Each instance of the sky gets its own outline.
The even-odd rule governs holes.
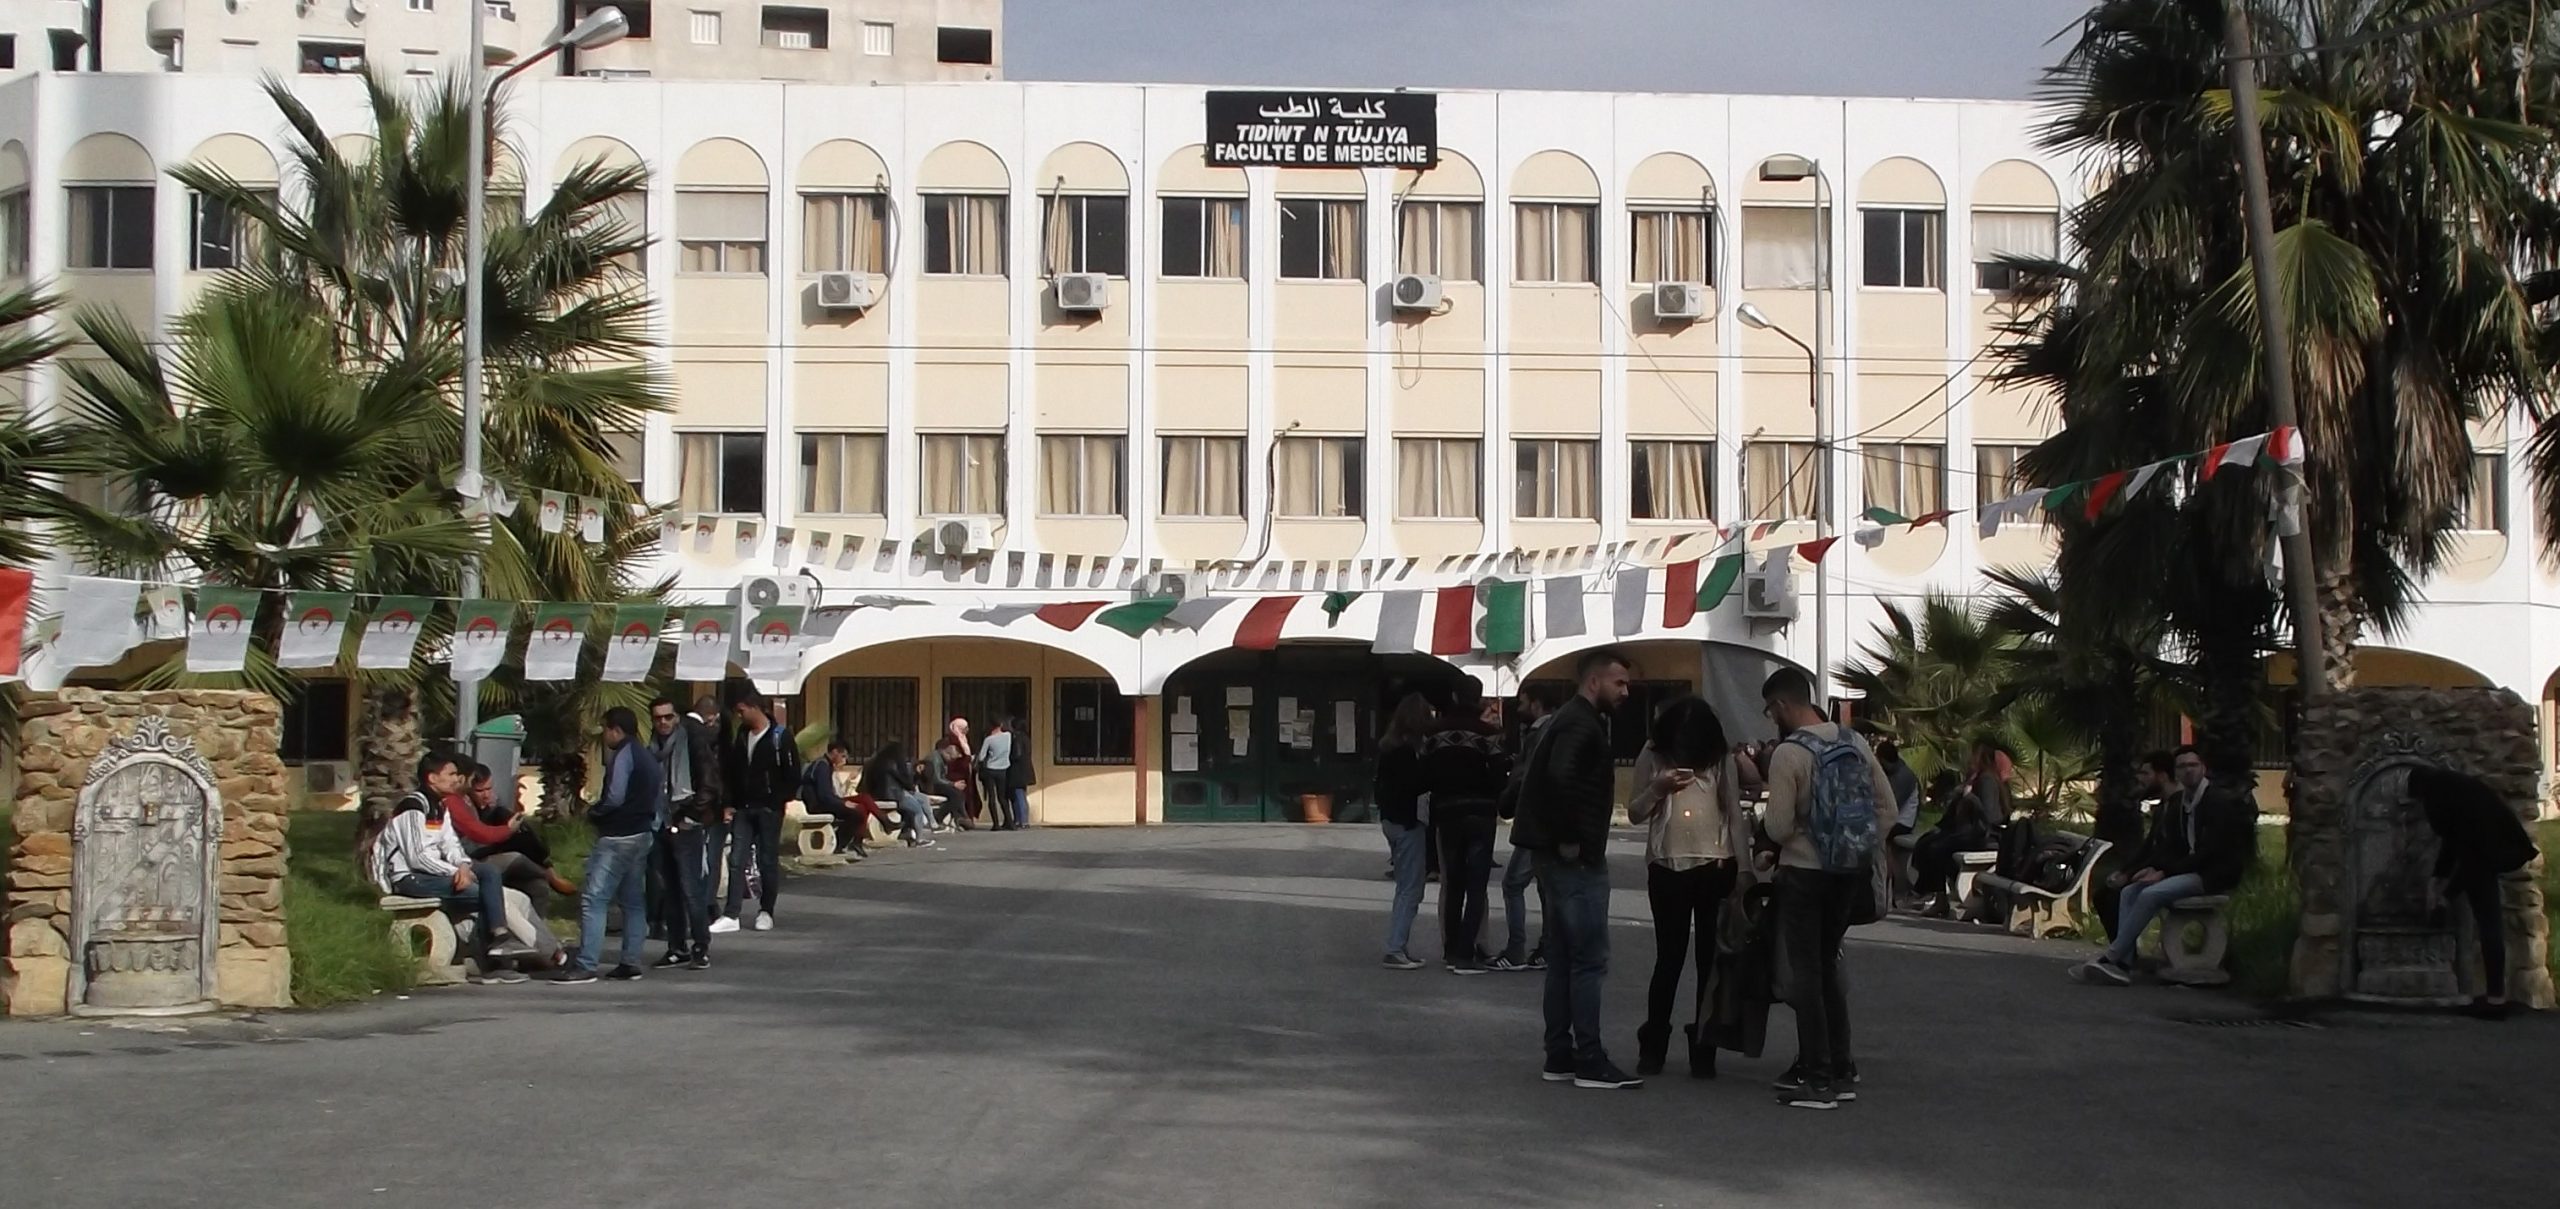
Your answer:
[[[2031,97],[2040,72],[2061,53],[2055,37],[2089,8],[2091,0],[1006,0],[1005,73],[1010,79],[1445,88],[1457,87],[2020,99]]]

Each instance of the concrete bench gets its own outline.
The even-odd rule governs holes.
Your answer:
[[[2080,849],[2069,885],[2059,891],[2051,891],[1994,873],[1981,873],[1974,879],[1974,885],[2006,896],[2009,907],[2007,929],[2010,933],[2037,939],[2069,936],[2077,933],[2076,912],[2088,912],[2091,881],[2098,861],[2112,846],[2106,841],[2055,833],[2079,841]]]
[[[457,922],[446,913],[442,900],[388,895],[379,898],[378,906],[391,916],[390,935],[393,942],[414,956],[418,986],[460,985],[489,972],[472,947],[478,921],[468,918]],[[510,930],[529,941],[538,952],[524,962],[539,969],[555,960],[557,943],[532,908],[531,900],[519,890],[505,890]],[[419,952],[419,941],[424,940],[424,952]]]
[[[2229,944],[2227,909],[2231,899],[2227,894],[2186,897],[2170,904],[2160,917],[2160,940],[2166,966],[2158,973],[2162,981],[2185,986],[2217,986],[2229,983],[2231,974],[2223,967]],[[2187,935],[2192,925],[2199,934],[2191,944]]]
[[[1974,889],[1977,879],[1997,865],[1998,855],[1996,851],[1968,851],[1955,854],[1957,870],[1954,880],[1953,901],[1970,907],[1974,898]]]
[[[835,849],[835,820],[827,816],[809,814],[797,800],[785,803],[784,813],[784,831],[803,860],[832,857]]]

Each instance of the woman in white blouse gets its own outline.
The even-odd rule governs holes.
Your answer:
[[[1630,822],[1647,825],[1647,889],[1657,936],[1657,955],[1648,995],[1647,1017],[1639,1032],[1639,1075],[1659,1074],[1666,1061],[1672,1010],[1693,936],[1700,980],[1711,970],[1720,913],[1737,892],[1740,861],[1749,853],[1748,822],[1740,806],[1739,779],[1725,732],[1710,706],[1693,695],[1667,703],[1658,710],[1634,770],[1635,795],[1627,808]],[[1693,1076],[1712,1076],[1713,1047],[1691,1046]]]

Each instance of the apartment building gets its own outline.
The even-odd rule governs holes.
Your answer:
[[[484,6],[484,54],[500,69],[540,50],[550,36],[607,3],[603,0],[22,0],[0,19],[0,70],[215,73],[237,75],[349,74],[367,71],[433,76],[459,64],[468,42],[471,3]],[[613,0],[631,26],[624,41],[592,52],[564,52],[543,74],[620,78],[763,80],[862,84],[999,79],[1003,0]]]
[[[775,568],[772,536],[781,526],[898,553],[780,568],[861,609],[780,688],[858,747],[929,741],[949,716],[1027,718],[1041,765],[1036,811],[1047,822],[1297,818],[1310,798],[1358,818],[1377,723],[1400,694],[1471,675],[1498,692],[1562,676],[1580,650],[1617,642],[1637,657],[1640,703],[1700,690],[1746,735],[1769,667],[1815,662],[1814,568],[1781,562],[1778,607],[1726,606],[1669,627],[1657,572],[1632,630],[1614,624],[1611,569],[1694,558],[1715,523],[1776,521],[1773,539],[1816,537],[1814,387],[1805,350],[1822,321],[1836,532],[1870,506],[1913,517],[2008,496],[2017,454],[2051,431],[2044,402],[1987,380],[1984,350],[2017,305],[1997,254],[2051,252],[2080,186],[2069,163],[2038,148],[2032,107],[1988,102],[1529,92],[1220,95],[1192,86],[985,83],[873,86],[544,79],[519,93],[506,151],[531,193],[591,159],[646,166],[647,265],[676,405],[627,441],[627,471],[648,498],[716,519],[717,539],[668,556],[685,599],[706,603]],[[277,180],[285,148],[253,81],[182,76],[39,76],[0,83],[0,208],[14,256],[4,269],[163,326],[210,280],[225,254],[167,168],[210,159],[241,180]],[[2497,684],[2544,702],[2560,659],[2559,584],[2536,557],[2510,430],[2483,430],[2481,504],[2414,622],[2359,668],[2366,682]],[[2051,538],[2033,522],[1981,530],[1966,516],[1834,548],[1825,560],[1830,656],[1845,660],[1872,633],[1882,600],[1977,590],[1985,569],[2047,565]],[[1489,562],[1505,577],[1579,576],[1588,590],[1581,634],[1538,617],[1518,658],[1378,652],[1399,593],[1463,582]],[[1093,624],[1067,630],[1021,615],[1036,603],[1121,600],[1169,589],[1210,597],[1358,591],[1339,612],[1296,606],[1272,651],[1237,647],[1244,606],[1133,638]],[[1320,166],[1212,127],[1211,110],[1241,105],[1271,132],[1337,107],[1351,122],[1421,106],[1429,153],[1382,139],[1342,158],[1418,158],[1429,167]],[[301,90],[340,140],[366,137],[354,82],[312,80]]]

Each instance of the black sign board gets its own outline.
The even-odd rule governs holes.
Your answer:
[[[1435,93],[1254,92],[1214,91],[1207,94],[1207,163],[1216,167],[1268,166],[1362,168],[1366,167],[1427,168],[1437,165]]]

